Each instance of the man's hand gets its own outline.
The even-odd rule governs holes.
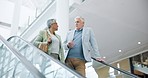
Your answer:
[[[70,41],[67,46],[70,48],[73,48],[74,44],[74,42],[72,41]]]
[[[98,61],[100,61],[104,62],[105,60],[101,57],[95,59]]]

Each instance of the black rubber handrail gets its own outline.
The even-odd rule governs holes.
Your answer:
[[[135,78],[141,78],[137,76],[126,71],[122,69],[120,69],[111,65],[104,62],[105,61],[100,61],[95,58],[91,57],[92,59],[104,65],[114,68],[114,69],[119,71],[127,75],[131,76]]]

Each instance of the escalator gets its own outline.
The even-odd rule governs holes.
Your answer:
[[[0,78],[45,78],[45,76],[41,73],[23,56],[8,43],[10,42],[7,42],[0,34]]]
[[[35,46],[28,42],[17,36],[13,36],[8,39],[8,40],[11,45],[22,55],[25,57],[26,57],[26,59],[32,63],[33,66],[34,64],[34,68],[35,67],[47,78],[85,78],[83,77],[79,74],[73,70],[72,70],[69,68],[64,64],[53,58],[40,50],[35,47]]]
[[[38,49],[29,42],[28,42],[17,36],[13,36],[8,39],[9,43],[0,36],[0,74],[0,78],[84,78],[79,74],[73,70],[72,70],[69,68],[64,64],[56,60],[49,55],[45,54],[45,53]],[[49,12],[50,13],[51,13],[55,12],[55,4],[54,0],[52,0],[52,6],[47,6],[44,11],[47,10],[46,13],[41,13],[40,18],[41,19],[37,18],[21,35],[21,36],[27,39],[29,36],[30,35],[32,37],[34,36],[29,34],[32,33],[32,30],[35,34],[36,32],[33,31],[38,29],[35,28],[39,28],[36,26],[40,26],[41,23],[48,19]],[[99,62],[102,64],[108,66],[108,68],[112,68],[113,72],[104,71],[103,73],[99,73],[104,75],[99,78],[138,78],[138,77],[128,72],[112,66],[103,62]],[[92,73],[88,73],[86,74],[91,74],[95,72],[90,72]],[[92,74],[91,78],[95,78]],[[54,9],[54,10],[49,9],[51,8]],[[95,61],[95,58],[91,58],[94,59]],[[86,0],[82,0],[84,1]],[[89,76],[88,78],[90,78]]]
[[[106,77],[104,78],[139,78],[139,77],[133,74],[132,74],[129,72],[122,69],[120,69],[116,67],[106,63],[102,61],[99,61],[92,57],[92,59],[106,66],[103,70],[105,72],[102,73],[100,73],[101,78],[102,78]],[[109,70],[109,72],[107,72],[105,71]],[[107,77],[107,75],[108,75],[108,76]],[[102,77],[102,76],[103,76],[103,77]]]
[[[27,60],[31,62],[34,67],[35,67],[47,78],[85,78],[83,77],[79,74],[73,70],[72,70],[66,66],[66,65],[62,63],[57,60],[56,60],[49,55],[48,55],[37,48],[29,42],[28,42],[21,38],[17,36],[13,36],[8,39],[8,40],[11,45],[22,55],[25,57],[26,57]],[[108,67],[113,69],[114,70],[114,76],[113,73],[109,72],[104,72],[100,74],[104,74],[103,77],[98,77],[101,78],[139,78],[139,77],[134,75],[127,71],[125,71],[121,69],[115,67],[108,64],[106,64],[108,63],[97,61],[104,65],[108,66]],[[87,73],[85,74],[90,74],[95,72],[90,72],[92,73]],[[92,58],[92,59],[98,61],[95,58]],[[92,75],[92,78],[99,78],[97,77],[93,77]],[[119,74],[115,76],[116,73],[117,73]],[[90,78],[89,76],[88,78]]]

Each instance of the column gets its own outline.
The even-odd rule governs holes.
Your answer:
[[[59,27],[57,34],[58,33],[61,37],[63,42],[64,39],[65,40],[66,35],[69,29],[69,0],[56,0],[56,17]]]
[[[14,9],[12,21],[11,26],[11,31],[10,35],[13,36],[13,35],[17,35],[19,25],[19,21],[21,8],[21,4],[22,0],[13,0],[15,1],[14,5]]]

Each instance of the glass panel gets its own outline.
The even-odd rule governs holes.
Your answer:
[[[34,77],[33,76],[24,66],[18,59],[14,56],[4,44],[3,45],[1,39],[0,42],[0,53],[1,51],[0,56],[0,78],[36,78]]]
[[[108,64],[104,62],[100,62],[102,63],[98,62],[99,63],[101,64],[99,65],[103,67],[99,68],[99,70],[97,71],[99,75],[99,78],[139,78],[139,77],[133,74],[132,75],[130,71],[128,71],[130,70],[126,71],[122,69],[118,67],[120,67],[119,64],[120,63],[117,63],[113,65]],[[96,62],[97,64],[97,61],[95,61]]]
[[[31,62],[36,68],[48,78],[85,78],[81,76],[80,75],[73,71],[63,64],[59,62],[60,61],[54,59],[48,55],[41,51],[31,44],[27,43],[19,38],[18,37],[14,37],[9,41],[11,45],[15,47],[15,49],[16,49]]]
[[[48,55],[47,55],[43,52],[38,49],[31,44],[28,43],[18,37],[13,37],[10,41],[11,45],[15,46],[15,48],[33,64],[36,68],[48,78],[84,78],[82,77],[77,77],[80,76],[74,73],[76,72],[74,72],[68,68],[63,64],[62,64],[58,61],[54,59]],[[138,77],[134,75],[129,72],[118,68],[119,67],[120,67],[119,65],[113,66],[110,65],[103,62],[103,65],[100,66],[107,65],[103,67],[98,70],[97,73],[99,74],[99,78],[138,78]],[[91,72],[93,73],[96,71]],[[89,69],[88,67],[87,69],[85,70]],[[91,66],[90,66],[89,67],[93,67]],[[87,74],[89,74],[88,72]]]
[[[47,7],[49,7],[54,0],[44,0],[40,1],[37,1],[36,6],[32,5],[27,5],[27,7],[22,7],[20,20],[19,27],[20,25],[19,30],[19,32],[17,34],[19,35],[23,32],[30,26],[31,26],[32,22],[33,24],[35,20],[37,20],[40,15],[45,11]],[[37,4],[40,3],[40,5]]]

